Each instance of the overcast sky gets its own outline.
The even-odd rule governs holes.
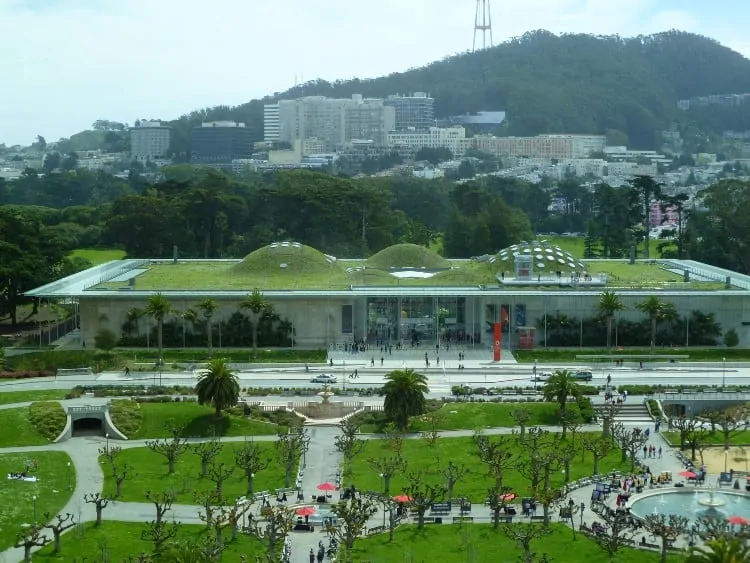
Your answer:
[[[191,110],[221,104],[236,105],[292,86],[296,80],[372,77],[417,66],[472,48],[475,0],[33,0],[0,0],[0,142],[30,144],[38,133],[53,141],[89,127],[98,118],[132,123],[137,118],[173,119]],[[631,36],[675,28],[705,34],[750,57],[750,38],[743,32],[750,13],[750,1],[740,0],[491,0],[495,43],[540,27],[556,32],[587,32]]]

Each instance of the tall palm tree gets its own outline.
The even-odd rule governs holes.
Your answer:
[[[685,563],[744,563],[750,560],[750,547],[744,545],[740,539],[732,538],[721,538],[715,540],[706,542],[705,546],[692,548],[691,553],[685,561]]]
[[[557,370],[549,378],[543,387],[542,391],[545,401],[553,402],[557,402],[559,406],[560,418],[564,421],[566,416],[567,402],[569,396],[578,397],[580,394],[580,387],[573,377],[573,373],[567,370]],[[566,425],[562,424],[562,434],[564,438],[566,434]]]
[[[236,405],[240,389],[238,378],[224,359],[212,359],[207,366],[207,370],[200,375],[196,388],[199,405],[210,404],[214,406],[216,419],[221,418],[223,409]]]
[[[126,316],[126,320],[123,326],[123,330],[124,330],[127,336],[131,336],[132,332],[135,331],[136,336],[140,336],[140,320],[144,313],[143,310],[133,307],[128,310]]]
[[[384,410],[387,415],[401,431],[408,427],[408,417],[424,413],[426,404],[425,396],[429,391],[427,384],[427,377],[408,368],[391,372],[385,376],[386,382],[383,388],[385,397]]]
[[[252,326],[252,338],[254,357],[257,349],[258,324],[263,315],[273,312],[273,307],[269,301],[265,299],[262,293],[256,288],[251,293],[246,296],[240,304],[240,308],[247,311],[247,313],[250,318]]]
[[[187,325],[190,324],[191,334],[193,329],[194,325],[197,320],[197,315],[194,309],[189,308],[184,311],[180,315],[182,319],[183,323],[183,348],[187,347],[186,346],[186,339]]]
[[[612,340],[612,326],[614,318],[616,312],[623,310],[625,307],[620,298],[614,291],[607,290],[601,294],[597,306],[598,313],[607,320],[607,348],[610,349]]]
[[[651,354],[655,353],[657,324],[664,318],[665,314],[669,314],[670,309],[675,309],[671,305],[664,302],[656,296],[650,296],[648,299],[636,305],[637,309],[645,313],[649,316],[651,323],[651,335],[650,346]]]
[[[172,308],[167,298],[162,293],[156,293],[150,297],[143,312],[157,322],[157,335],[159,358],[160,363],[163,358],[163,325],[165,317],[172,312]]]
[[[212,357],[213,350],[212,343],[212,324],[211,320],[214,313],[218,307],[215,301],[210,298],[205,298],[198,306],[202,313],[207,325],[207,333],[209,357]]]

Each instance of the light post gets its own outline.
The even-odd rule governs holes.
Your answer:
[[[383,473],[380,473],[379,476],[381,479],[381,488],[383,491],[384,496],[385,494],[385,477]]]
[[[342,390],[344,395],[346,395],[346,377],[347,379],[346,372],[346,360],[342,360]]]
[[[574,538],[575,540],[575,532],[574,519],[575,501],[571,498],[568,503],[569,512],[569,516]]]
[[[33,498],[33,505],[34,523],[36,526],[37,522],[37,496],[33,494],[32,500]]]
[[[68,490],[71,490],[71,462],[67,462],[67,486]]]
[[[584,521],[585,502],[582,501],[580,504],[580,527],[582,528]]]
[[[109,453],[109,433],[105,433],[105,437],[106,441],[105,450],[108,455]]]
[[[251,485],[249,493],[252,495],[254,494],[254,480],[255,474],[253,473],[250,474],[251,481]]]
[[[729,450],[725,448],[724,453],[725,460],[724,469],[725,474],[727,471],[728,458],[728,454]]]
[[[724,356],[722,359],[722,364],[723,368],[722,373],[722,391],[725,387],[725,383],[726,369],[725,362],[726,364],[726,359]]]

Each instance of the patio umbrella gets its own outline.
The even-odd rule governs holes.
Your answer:
[[[321,491],[332,491],[336,489],[336,487],[334,484],[326,482],[319,485],[318,485],[317,489]]]
[[[730,524],[743,525],[750,525],[750,520],[747,518],[740,516],[730,516],[727,520]]]
[[[406,503],[411,501],[412,500],[410,496],[404,495],[398,495],[393,497],[393,500],[400,503]]]
[[[697,477],[696,473],[686,470],[678,473],[678,475],[688,479],[695,478]]]
[[[511,492],[510,493],[506,493],[501,495],[498,497],[500,501],[509,502],[515,500],[519,496],[515,493]]]
[[[316,514],[317,510],[315,507],[311,506],[303,506],[303,507],[296,508],[295,513],[300,516],[310,516]]]

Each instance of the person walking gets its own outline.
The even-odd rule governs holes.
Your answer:
[[[314,550],[311,547],[309,554],[309,563],[315,563],[315,560],[316,558]]]
[[[662,449],[661,445],[658,449],[658,456],[661,460],[662,456]]]

